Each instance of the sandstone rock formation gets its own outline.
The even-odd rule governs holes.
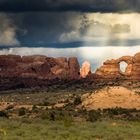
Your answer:
[[[97,69],[95,73],[98,75],[102,76],[103,77],[115,77],[120,76],[119,67],[119,65],[117,61],[115,60],[108,60],[102,64],[104,65],[102,66],[98,69]]]
[[[140,95],[139,95],[136,93],[140,91],[131,90],[127,88],[119,86],[114,86],[116,87],[106,87],[102,89],[96,91],[96,95],[95,93],[88,93],[83,95],[82,98],[82,106],[88,110],[96,109],[115,108],[117,107],[131,109],[137,108],[135,109],[140,109]]]
[[[27,88],[34,87],[51,86],[59,83],[64,84],[68,86],[73,82],[73,85],[80,84],[81,84],[82,87],[95,86],[105,85],[109,83],[111,85],[115,83],[120,84],[124,83],[124,84],[128,83],[132,82],[130,83],[140,82],[140,53],[138,53],[134,56],[124,56],[120,58],[116,59],[108,60],[102,64],[104,65],[97,69],[95,73],[91,73],[91,68],[89,62],[87,62],[83,63],[81,70],[80,72],[80,68],[79,63],[76,57],[68,58],[61,57],[57,58],[48,57],[39,55],[27,56],[23,56],[23,57],[16,55],[0,55],[0,90],[5,89],[11,89],[19,87],[20,88],[29,87]],[[120,69],[120,63],[124,61],[128,64],[126,69],[124,73]]]
[[[130,56],[124,56],[118,59],[114,60],[115,59],[111,60],[106,60],[108,61],[104,62],[102,66],[96,70],[95,74],[99,75],[100,77],[108,79],[108,78],[111,79],[120,78],[134,80],[140,80],[140,53],[137,53],[134,57]],[[120,69],[120,63],[123,62],[123,61],[127,63],[128,65],[125,71],[126,72],[122,72]]]
[[[51,80],[56,78],[63,79],[78,79],[80,75],[79,76],[80,67],[77,58],[69,58],[69,60],[66,59],[68,58],[52,58],[44,56],[37,55],[31,56],[23,56],[23,57],[15,55],[1,55],[0,58],[0,77],[6,77],[31,78],[35,78],[47,79],[51,79]]]
[[[46,58],[46,56],[38,55],[34,55],[32,56],[24,56],[22,57],[22,61],[23,63],[27,63],[40,62],[44,62]]]
[[[70,74],[69,73],[70,77],[70,78],[75,79],[79,78],[80,74],[80,66],[78,61],[76,57],[72,57],[74,58],[69,58],[68,62],[69,66],[69,68],[70,72],[69,70]]]
[[[133,58],[133,62],[131,74],[133,79],[138,80],[140,79],[140,53],[137,53]]]
[[[80,74],[82,78],[86,78],[90,73],[91,75],[91,66],[89,62],[87,61],[85,61],[82,65],[82,67],[80,73]]]

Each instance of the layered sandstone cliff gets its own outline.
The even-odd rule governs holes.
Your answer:
[[[78,79],[80,75],[79,76],[80,67],[77,58],[74,57],[67,60],[67,58],[52,58],[44,56],[37,55],[31,56],[23,56],[23,57],[15,55],[1,55],[0,58],[0,77],[19,77],[26,78],[26,77],[30,78],[37,77],[35,78],[49,79],[53,79],[57,78],[62,79]]]

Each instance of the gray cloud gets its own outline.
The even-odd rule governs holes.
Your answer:
[[[140,19],[140,14],[134,13],[129,14],[127,13],[123,14],[115,13],[92,13],[70,12],[63,12],[59,13],[55,12],[26,12],[24,13],[14,13],[0,14],[1,15],[5,15],[1,21],[5,26],[1,26],[1,44],[10,44],[14,47],[20,42],[20,46],[37,47],[54,47],[58,48],[69,47],[77,47],[82,46],[90,44],[94,46],[99,45],[95,42],[98,41],[100,46],[114,45],[118,46],[123,45],[138,45],[140,37],[139,27]],[[73,45],[71,42],[75,42],[80,40],[81,42]],[[70,44],[63,44],[68,41]],[[9,36],[8,41],[6,35]],[[10,43],[2,43],[2,41],[6,42]],[[91,43],[87,43],[85,42],[91,41]],[[1,49],[4,46],[0,45]],[[7,22],[7,24],[4,23]]]
[[[17,35],[16,41],[18,37],[18,39],[22,46],[37,47],[41,46],[44,47],[49,47],[50,44],[55,43],[56,48],[58,43],[68,42],[79,41],[85,42],[88,41],[96,41],[96,39],[106,39],[108,40],[117,39],[138,39],[140,38],[139,29],[140,18],[140,14],[136,13],[127,14],[109,13],[92,13],[70,12],[63,12],[59,13],[55,12],[26,12],[24,13],[8,13],[6,14],[8,18],[11,22],[12,20],[12,26],[14,22],[14,31],[15,31],[13,35],[16,37]],[[67,46],[65,45],[65,47],[69,47]],[[103,42],[103,40],[100,41]]]
[[[108,38],[113,39],[113,38],[122,34],[130,34],[131,30],[131,25],[129,25],[129,21],[126,20],[124,23],[118,23],[122,21],[119,21],[119,18],[117,21],[113,22],[111,22],[111,20],[112,16],[115,16],[116,18],[120,17],[121,19],[121,15],[123,18],[125,15],[119,14],[110,16],[110,18],[107,17],[111,14],[106,14],[99,19],[98,20],[97,15],[103,15],[101,14],[93,14],[89,15],[88,13],[86,14],[82,14],[80,17],[80,23],[78,23],[78,26],[74,26],[76,27],[69,31],[66,31],[60,35],[60,41],[65,42],[65,41],[86,40],[92,39],[93,40],[97,38]],[[103,19],[106,18],[108,18],[109,22],[107,22]],[[92,18],[89,17],[92,16]],[[77,23],[73,24],[76,25],[76,24]]]

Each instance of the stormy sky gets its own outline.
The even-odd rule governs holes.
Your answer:
[[[114,12],[131,11],[135,11],[135,12],[140,10],[140,1],[138,0],[19,0],[0,0],[0,7],[1,11],[19,12],[20,11],[26,12],[27,11],[50,11],[72,11],[89,12]]]
[[[140,30],[139,26],[140,22],[140,0],[70,0],[5,0],[0,0],[0,54],[17,54],[24,55],[41,54],[49,56],[57,57],[62,56],[68,57],[73,56],[77,56],[81,64],[85,60],[90,61],[92,65],[92,69],[95,70],[103,61],[107,59],[116,58],[122,55],[134,55],[135,53],[140,51]]]

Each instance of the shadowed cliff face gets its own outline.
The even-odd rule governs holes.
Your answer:
[[[3,77],[11,77],[30,78],[49,79],[51,80],[56,78],[63,79],[77,79],[79,78],[79,74],[80,68],[77,58],[69,58],[67,61],[67,58],[52,58],[44,56],[34,55],[36,56],[22,56],[24,57],[13,55],[1,55],[0,58],[0,76]]]
[[[118,82],[122,80],[122,79],[128,81],[135,81],[139,82],[140,80],[140,53],[138,53],[134,56],[124,56],[118,59],[114,60],[108,60],[102,64],[104,65],[97,69],[95,73],[91,73],[90,63],[86,62],[85,62],[82,67],[80,71],[80,68],[79,63],[76,57],[69,58],[69,59],[61,57],[57,58],[52,58],[40,55],[28,56],[23,56],[23,57],[15,55],[1,55],[0,58],[0,90],[11,89],[24,88],[29,87],[27,88],[36,87],[40,87],[44,86],[46,87],[54,85],[59,83],[59,84],[63,85],[67,84],[67,86],[71,86],[69,84],[64,81],[70,81],[70,83],[74,85],[79,84],[88,85],[89,83],[93,85],[93,84],[97,83],[98,84],[110,81],[113,82],[114,80],[118,80],[115,82]],[[121,62],[125,62],[128,64],[124,72],[123,73],[120,69],[120,64]]]

